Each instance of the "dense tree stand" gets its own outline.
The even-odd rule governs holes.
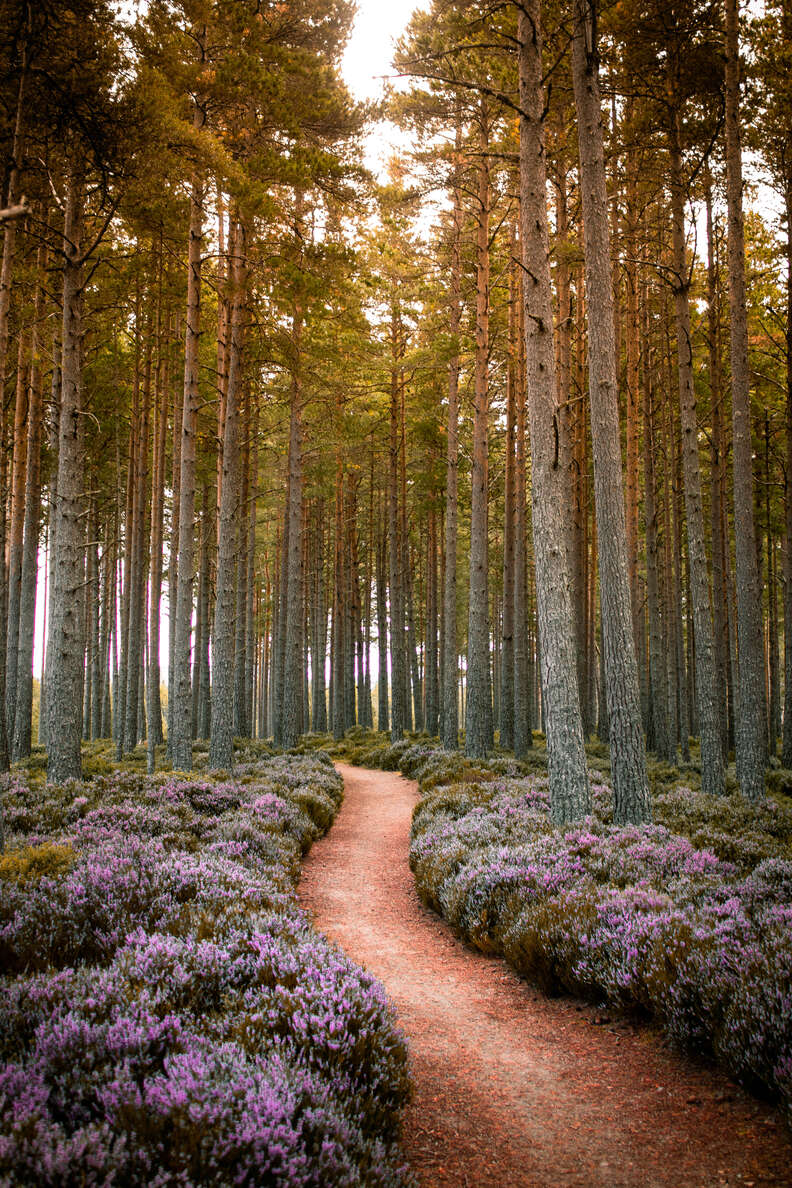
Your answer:
[[[549,1000],[511,973],[503,963],[474,953],[417,900],[407,859],[410,822],[417,786],[395,774],[340,766],[345,780],[345,803],[329,835],[315,846],[306,862],[300,888],[301,901],[323,931],[382,980],[397,1009],[411,1046],[417,1093],[405,1116],[405,1147],[420,1184],[448,1188],[468,1183],[485,1188],[563,1186],[677,1186],[745,1182],[789,1183],[789,1147],[770,1111],[750,1100],[726,1080],[669,1053],[643,1029],[610,1018],[574,1000]]]

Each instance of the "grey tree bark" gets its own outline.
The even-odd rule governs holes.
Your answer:
[[[782,761],[785,768],[792,768],[792,171],[785,187],[785,205],[787,232],[786,249],[787,293],[785,359],[786,367],[785,437],[785,513],[784,588],[783,603],[784,625],[784,698],[782,746]],[[790,145],[790,160],[792,164],[792,145]],[[792,13],[789,22],[792,26]]]
[[[146,575],[145,525],[148,500],[149,430],[152,368],[151,345],[151,322],[147,318],[143,388],[139,422],[133,422],[133,448],[134,454],[132,519],[126,530],[132,534],[131,563],[129,579],[129,624],[127,658],[127,680],[122,753],[133,749],[139,740],[142,726],[139,713],[139,700],[141,692],[141,669],[143,661]]]
[[[387,660],[388,652],[387,583],[387,536],[382,514],[380,514],[380,522],[377,540],[377,550],[375,571],[376,581],[378,660],[378,700],[377,727],[378,731],[387,731],[389,727],[389,680]]]
[[[595,0],[576,0],[572,63],[578,130],[589,340],[589,382],[599,554],[604,656],[616,824],[645,822],[651,816],[630,595],[618,399],[618,384],[610,242],[596,32]]]
[[[200,399],[199,384],[199,351],[201,311],[201,280],[203,229],[203,186],[196,176],[191,189],[188,255],[187,300],[184,376],[184,390],[181,432],[179,496],[179,527],[174,628],[173,669],[169,695],[173,700],[170,748],[174,769],[188,771],[192,766],[192,717],[191,648],[193,603],[197,417]],[[196,123],[199,127],[201,122],[196,107]]]
[[[720,734],[720,720],[706,554],[696,406],[694,387],[689,291],[690,278],[685,241],[684,199],[685,187],[679,138],[679,112],[674,112],[672,120],[670,143],[672,235],[675,274],[673,288],[676,324],[677,354],[685,508],[687,527],[691,593],[695,642],[696,687],[701,746],[702,790],[715,795],[723,792],[724,773]]]
[[[491,198],[488,157],[489,143],[489,118],[483,101],[478,116],[478,184],[476,208],[476,297],[473,444],[472,454],[467,683],[465,754],[469,757],[484,757],[493,747],[490,663],[488,579],[488,542],[489,330],[490,297],[489,230]]]
[[[248,505],[250,482],[250,453],[251,401],[249,391],[244,400],[241,394],[236,398],[240,411],[240,479],[238,512],[234,529],[237,535],[236,561],[234,654],[233,731],[235,736],[246,737],[250,732],[247,710],[245,682],[246,678],[247,652],[246,620],[248,567],[247,560],[249,525]],[[241,413],[244,404],[244,419]]]
[[[388,538],[391,684],[391,738],[395,742],[402,738],[407,716],[405,700],[406,675],[406,640],[403,589],[402,552],[399,525],[399,378],[398,363],[401,347],[401,330],[395,310],[391,326],[392,352],[391,371],[389,478],[388,503]]]
[[[458,458],[459,376],[460,364],[458,343],[461,321],[461,223],[462,219],[461,168],[462,137],[461,116],[457,109],[455,124],[455,139],[451,252],[449,329],[454,343],[454,352],[448,364],[448,394],[446,488],[444,602],[444,630],[442,664],[442,740],[445,750],[457,750],[459,743],[457,659],[458,655],[457,626],[457,546],[458,524]]]
[[[27,460],[21,580],[20,617],[16,663],[17,689],[11,748],[11,758],[18,760],[30,754],[32,742],[33,659],[38,560],[38,546],[41,511],[40,465],[43,416],[42,365],[43,346],[44,278],[47,261],[47,246],[41,245],[38,255],[38,270],[41,281],[37,294],[31,350],[27,437]]]
[[[647,377],[644,384],[643,401],[644,429],[644,507],[646,542],[646,572],[649,642],[649,672],[654,750],[662,758],[676,764],[676,737],[672,738],[669,730],[667,696],[668,692],[666,656],[663,645],[663,622],[659,595],[657,488],[655,465],[657,449],[654,433],[651,380]]]
[[[172,760],[173,722],[175,699],[174,691],[175,669],[176,615],[178,581],[178,563],[180,528],[180,503],[182,423],[184,402],[182,396],[174,394],[172,434],[171,489],[171,520],[169,541],[168,580],[169,631],[168,644],[168,693],[166,745],[168,757]]]
[[[726,32],[726,99],[725,116],[728,232],[729,285],[734,505],[735,569],[737,600],[739,711],[736,726],[736,761],[738,781],[744,796],[754,803],[765,796],[764,768],[767,756],[767,713],[764,673],[763,627],[755,526],[750,404],[750,381],[745,283],[745,255],[742,198],[743,181],[739,116],[740,95],[738,25],[738,0],[725,0]]]
[[[17,689],[17,659],[19,630],[27,461],[27,430],[29,391],[29,376],[32,330],[23,326],[18,336],[18,352],[12,447],[12,474],[10,487],[11,503],[8,532],[8,541],[6,651],[7,661],[5,699],[6,730],[9,745],[13,736]]]
[[[240,411],[246,280],[245,237],[242,225],[237,222],[231,248],[232,295],[230,320],[228,372],[223,439],[223,462],[218,543],[216,592],[213,634],[210,743],[209,760],[211,767],[230,770],[233,764],[234,712],[234,656],[237,613],[235,583],[239,542],[240,496]]]
[[[84,578],[84,478],[82,360],[84,262],[82,252],[84,185],[80,178],[71,177],[64,216],[63,253],[63,292],[62,354],[53,578],[50,631],[47,650],[48,744],[47,783],[54,784],[81,777],[82,690],[84,649],[84,631],[82,591]]]
[[[163,742],[160,678],[159,646],[160,642],[160,611],[163,565],[163,550],[165,471],[169,370],[159,354],[157,362],[156,387],[156,401],[152,485],[150,580],[149,587],[149,636],[147,690],[147,736],[149,744],[150,762],[153,762],[154,748]],[[162,327],[158,325],[158,341]]]
[[[290,415],[287,497],[288,501],[288,557],[286,574],[287,588],[283,699],[281,734],[282,746],[288,749],[295,746],[301,733],[303,687],[303,536],[302,407],[302,381],[300,373],[300,343],[302,316],[299,311],[294,314],[292,329],[294,355]]]
[[[519,310],[523,308],[522,295],[522,283],[517,272],[520,247],[515,238],[512,244],[511,285],[518,308],[518,346],[515,382],[515,432],[514,595],[514,752],[516,759],[524,758],[533,745],[532,726],[532,671],[529,659],[527,600],[527,549],[528,527],[526,481],[526,391],[524,371],[524,324]]]
[[[501,651],[499,737],[500,747],[512,749],[514,745],[514,608],[515,586],[515,529],[514,525],[515,495],[515,414],[517,371],[517,340],[516,296],[513,283],[510,287],[509,320],[509,339],[507,373],[507,413],[505,455],[504,498],[503,563],[502,579],[503,584],[502,641]]]
[[[713,218],[711,178],[709,168],[705,166],[705,196],[708,252],[707,259],[707,299],[708,345],[712,428],[711,439],[711,470],[710,515],[712,551],[713,603],[715,640],[715,660],[718,684],[726,695],[726,705],[721,717],[721,737],[725,758],[729,749],[729,716],[732,709],[732,693],[729,677],[729,643],[727,593],[725,577],[725,553],[728,539],[724,531],[726,459],[725,454],[721,357],[720,313],[717,282],[716,231]]]
[[[582,818],[591,810],[577,678],[564,498],[566,484],[559,457],[559,430],[556,391],[546,194],[546,168],[543,121],[544,101],[540,0],[527,0],[518,17],[520,110],[520,207],[526,343],[526,381],[531,443],[533,530],[541,656],[543,702],[546,720],[551,816],[557,824]]]

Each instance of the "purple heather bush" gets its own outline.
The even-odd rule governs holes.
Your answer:
[[[482,951],[498,953],[550,993],[571,992],[655,1018],[680,1047],[716,1058],[748,1088],[777,1097],[792,1118],[792,802],[780,795],[769,795],[758,807],[736,794],[714,798],[680,784],[681,772],[661,764],[651,766],[654,824],[615,828],[607,752],[600,746],[588,747],[592,773],[593,815],[575,829],[554,830],[549,818],[545,752],[541,747],[522,765],[503,755],[473,763],[425,738],[406,739],[391,746],[384,737],[352,730],[333,753],[350,761],[401,771],[419,782],[422,796],[414,811],[410,859],[420,896]]]
[[[441,760],[419,765],[432,775],[414,813],[411,864],[422,899],[441,912],[460,934],[484,951],[498,953],[549,992],[571,992],[656,1017],[679,1046],[718,1058],[744,1085],[776,1096],[792,1114],[792,811],[772,798],[755,810],[737,795],[714,800],[699,793],[677,788],[654,796],[656,824],[620,827],[612,825],[612,795],[606,784],[593,784],[594,814],[575,829],[554,830],[549,821],[546,779],[540,774],[505,779],[490,765],[478,764],[474,780],[437,781]]]
[[[381,986],[317,934],[295,903],[300,854],[330,825],[343,787],[326,756],[257,757],[254,751],[229,780],[109,775],[65,788],[32,788],[16,777],[2,792],[11,849],[0,861],[0,966],[5,974],[0,1002],[0,1184],[149,1184],[398,1185],[410,1182],[397,1148],[399,1110],[411,1092],[405,1045]]]

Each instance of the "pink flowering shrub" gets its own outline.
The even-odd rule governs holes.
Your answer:
[[[657,1018],[678,1045],[715,1056],[748,1087],[775,1095],[792,1114],[792,806],[779,796],[751,806],[738,794],[713,799],[691,789],[669,786],[680,773],[655,769],[654,825],[614,828],[607,752],[591,746],[593,815],[582,826],[562,832],[553,829],[549,819],[545,755],[539,747],[526,764],[502,755],[473,764],[458,753],[448,754],[430,739],[407,738],[394,745],[350,731],[338,753],[354,763],[365,746],[370,765],[399,770],[419,781],[422,797],[414,811],[410,860],[421,899],[443,915],[461,935],[484,951],[501,954],[517,969],[552,994],[567,991]]]
[[[295,904],[300,854],[327,828],[341,800],[342,784],[326,758],[288,757],[248,763],[234,782],[169,778],[102,779],[60,789],[29,789],[17,780],[3,791],[12,847],[28,832],[44,844],[0,872],[0,967],[4,972],[0,1009],[0,1184],[147,1184],[400,1185],[410,1182],[397,1150],[399,1110],[411,1092],[405,1044],[380,984],[319,937]],[[47,855],[55,845],[71,857],[55,865]]]

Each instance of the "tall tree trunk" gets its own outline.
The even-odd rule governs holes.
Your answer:
[[[719,308],[717,287],[716,232],[712,215],[712,197],[710,172],[707,165],[704,175],[708,254],[707,260],[708,294],[708,343],[712,431],[711,440],[711,523],[715,660],[718,685],[728,695],[729,690],[728,669],[728,618],[726,594],[724,555],[729,541],[724,536],[723,482],[726,465],[723,423],[723,395],[721,370]],[[721,716],[721,735],[725,761],[728,751],[728,726],[729,708],[727,704]]]
[[[247,657],[246,618],[247,596],[247,550],[249,525],[248,504],[250,480],[250,449],[251,399],[249,391],[244,403],[243,443],[240,449],[240,484],[238,510],[234,530],[237,536],[234,629],[233,688],[233,730],[235,736],[246,737],[250,732],[246,714],[245,681]],[[242,407],[241,392],[237,397],[238,409]]]
[[[539,0],[528,0],[519,13],[520,153],[521,231],[524,277],[526,375],[531,437],[533,532],[541,652],[543,701],[546,719],[551,815],[557,825],[582,818],[591,810],[577,679],[566,526],[564,521],[566,478],[560,465],[558,415],[554,369],[553,328],[546,198],[546,175],[544,150],[541,21]]]
[[[162,358],[161,329],[161,308],[158,308],[158,354],[156,376],[156,419],[154,437],[152,488],[149,629],[149,663],[147,685],[148,698],[147,715],[148,723],[147,734],[150,752],[163,742],[162,717],[160,690],[160,614],[163,560],[164,503],[169,370]]]
[[[302,327],[302,311],[296,307],[292,322],[292,339],[294,355],[290,411],[287,500],[289,525],[288,534],[287,592],[283,697],[282,746],[287,749],[295,747],[302,731],[303,664],[303,526],[302,403],[302,384],[300,350]]]
[[[43,322],[45,291],[44,286],[48,254],[46,245],[42,244],[38,251],[37,270],[39,277],[31,349],[27,434],[27,461],[21,574],[20,618],[16,661],[17,687],[12,743],[12,759],[19,760],[30,754],[32,741],[33,663],[35,617],[38,565],[38,544],[41,515],[41,442],[44,407],[42,385]]]
[[[627,206],[627,260],[625,264],[626,302],[625,350],[626,356],[626,473],[625,499],[628,577],[630,589],[634,638],[639,669],[642,635],[639,626],[638,534],[639,530],[638,475],[639,471],[639,429],[641,413],[640,364],[639,278],[637,265],[639,218],[637,187],[637,168],[636,153],[633,149],[628,155]]]
[[[458,700],[457,583],[458,484],[459,359],[459,337],[461,322],[461,229],[462,214],[461,171],[462,136],[461,114],[457,105],[455,124],[455,140],[451,245],[451,258],[449,328],[454,344],[454,351],[448,365],[448,393],[445,539],[444,634],[442,664],[443,701],[442,708],[442,741],[446,750],[456,750],[459,743]]]
[[[172,494],[171,509],[171,526],[169,544],[168,583],[169,633],[168,650],[167,754],[172,761],[173,755],[173,719],[175,703],[175,680],[176,674],[175,651],[177,617],[176,613],[178,589],[178,566],[180,531],[181,483],[181,457],[184,401],[182,394],[176,393],[174,399],[172,434],[172,456],[171,479]]]
[[[577,111],[584,235],[589,341],[589,371],[596,510],[598,529],[604,655],[616,823],[643,823],[651,816],[644,749],[629,581],[618,402],[617,356],[614,329],[613,291],[599,78],[599,61],[595,35],[596,19],[591,0],[576,0],[576,23],[572,54],[574,91]]]
[[[18,338],[18,355],[12,447],[11,505],[8,538],[8,572],[7,633],[6,650],[7,662],[5,704],[7,738],[10,745],[13,736],[17,689],[17,658],[19,631],[22,559],[24,527],[27,459],[27,429],[29,390],[30,341],[28,328],[21,328]]]
[[[382,509],[380,509],[379,528],[377,540],[376,575],[378,674],[378,702],[377,725],[378,731],[387,731],[389,727],[389,683],[387,659],[388,654],[387,585],[387,537]]]
[[[198,669],[198,686],[196,728],[197,736],[202,739],[209,739],[211,734],[211,686],[209,656],[209,643],[211,615],[211,544],[216,535],[215,520],[216,510],[210,506],[210,484],[206,481],[203,489],[201,519],[201,547],[199,565],[199,588],[198,592],[199,612],[198,616],[204,627],[195,662]]]
[[[425,669],[426,731],[432,736],[437,735],[439,719],[438,670],[438,618],[437,595],[437,514],[433,503],[429,511],[427,541],[427,592]]]
[[[491,197],[488,159],[489,143],[489,118],[483,101],[478,114],[478,190],[476,206],[476,298],[473,441],[472,456],[467,683],[465,754],[470,757],[484,757],[493,746],[490,668],[488,583],[488,541],[489,327],[490,300],[489,229]]]
[[[780,688],[776,567],[776,553],[771,512],[771,484],[772,476],[770,458],[770,423],[768,411],[765,409],[765,463],[764,486],[766,533],[766,555],[768,598],[768,628],[767,635],[769,702],[768,720],[769,724],[769,749],[772,756],[776,757],[780,730]]]
[[[515,567],[514,513],[515,507],[515,421],[517,370],[517,338],[518,324],[516,303],[517,297],[513,280],[513,271],[510,267],[509,330],[507,376],[507,413],[505,455],[504,498],[503,585],[502,650],[500,680],[500,747],[510,749],[514,747],[514,613]],[[512,256],[516,247],[513,227],[510,248]]]
[[[732,400],[735,563],[737,603],[739,702],[736,736],[736,757],[737,775],[743,795],[755,802],[765,796],[764,770],[767,754],[767,721],[763,658],[762,601],[760,594],[754,513],[747,314],[745,288],[745,255],[742,198],[743,181],[739,119],[739,88],[738,0],[725,0],[726,32],[726,165],[727,183],[731,382]]]
[[[117,526],[114,521],[111,534],[110,526],[106,526],[102,558],[102,570],[103,586],[100,627],[101,690],[99,737],[105,739],[111,737],[112,727],[112,716],[110,654],[114,634],[113,627],[115,620],[115,572],[117,549]]]
[[[191,190],[187,290],[187,315],[184,374],[184,393],[181,434],[179,498],[179,529],[175,615],[173,687],[169,694],[173,699],[171,754],[174,769],[188,771],[192,766],[192,720],[191,649],[193,602],[197,416],[200,399],[199,384],[199,353],[201,302],[201,279],[203,228],[203,186],[196,176]],[[196,107],[196,126],[202,124]]]
[[[141,733],[139,709],[141,666],[143,657],[146,577],[145,542],[145,526],[148,495],[148,443],[151,394],[152,360],[151,324],[149,319],[147,324],[142,401],[139,422],[137,426],[133,446],[135,457],[133,468],[134,483],[132,521],[127,530],[132,534],[131,565],[129,580],[130,596],[129,627],[127,657],[126,721],[124,729],[124,751],[131,751],[138,743]]]
[[[69,184],[64,223],[62,358],[54,553],[54,577],[51,595],[51,626],[47,652],[48,742],[47,783],[54,784],[81,777],[82,673],[84,651],[82,601],[81,595],[84,577],[84,474],[82,368],[82,318],[84,271],[82,252],[84,183],[74,176]]]
[[[92,492],[89,498],[87,518],[87,540],[86,547],[84,597],[85,601],[85,624],[84,629],[86,645],[83,682],[83,740],[91,740],[91,711],[94,685],[96,677],[96,665],[98,649],[99,592],[98,575],[98,547],[95,497]],[[89,489],[93,489],[95,485],[94,477],[89,474]]]
[[[695,637],[696,686],[701,745],[702,791],[713,794],[722,794],[724,774],[720,732],[720,720],[706,554],[696,406],[693,375],[693,361],[689,298],[690,278],[685,242],[685,224],[684,211],[685,189],[679,134],[679,112],[673,112],[670,145],[671,173],[671,201],[674,271],[673,287],[676,323],[678,379],[682,438],[682,459],[693,621]]]
[[[511,286],[517,306],[517,350],[515,378],[515,393],[514,566],[514,739],[513,746],[516,759],[524,758],[533,744],[532,726],[533,680],[534,671],[529,659],[529,631],[527,601],[528,564],[527,559],[528,521],[527,513],[526,410],[524,306],[519,265],[520,245],[512,239]]]
[[[415,619],[415,602],[412,575],[412,566],[408,561],[406,568],[407,631],[413,706],[413,721],[415,730],[420,731],[424,729],[424,721],[422,685],[418,661],[418,636]]]
[[[255,409],[249,429],[249,462],[246,563],[247,567],[246,584],[245,629],[246,636],[245,663],[245,707],[249,733],[254,736],[255,730],[255,658],[256,646],[255,623],[255,608],[256,588],[255,559],[258,482],[258,409]]]
[[[667,668],[665,651],[663,645],[663,624],[660,606],[658,571],[657,514],[655,459],[658,453],[654,437],[654,419],[651,376],[646,375],[643,394],[644,416],[644,490],[646,534],[646,574],[649,632],[649,668],[652,734],[653,748],[660,758],[676,764],[676,737],[672,738],[669,730],[667,706]]]
[[[785,207],[787,231],[786,247],[787,283],[786,335],[785,346],[786,360],[785,444],[784,532],[785,536],[783,613],[784,619],[784,702],[782,752],[782,761],[785,768],[792,768],[792,173],[787,179],[785,191]],[[792,144],[789,155],[792,161]]]
[[[235,586],[239,540],[241,471],[240,448],[240,415],[244,325],[247,278],[246,248],[244,227],[237,221],[234,232],[231,263],[233,280],[229,335],[228,377],[223,438],[223,463],[218,544],[216,592],[213,638],[213,667],[211,696],[210,767],[231,770],[233,763],[234,713],[234,659],[237,609]]]
[[[394,742],[401,740],[405,728],[407,715],[405,701],[406,671],[404,608],[403,595],[402,548],[399,527],[399,454],[400,448],[399,425],[399,401],[400,395],[398,362],[401,352],[401,327],[395,309],[391,323],[391,350],[390,439],[388,511],[388,532],[391,680],[391,737]]]

